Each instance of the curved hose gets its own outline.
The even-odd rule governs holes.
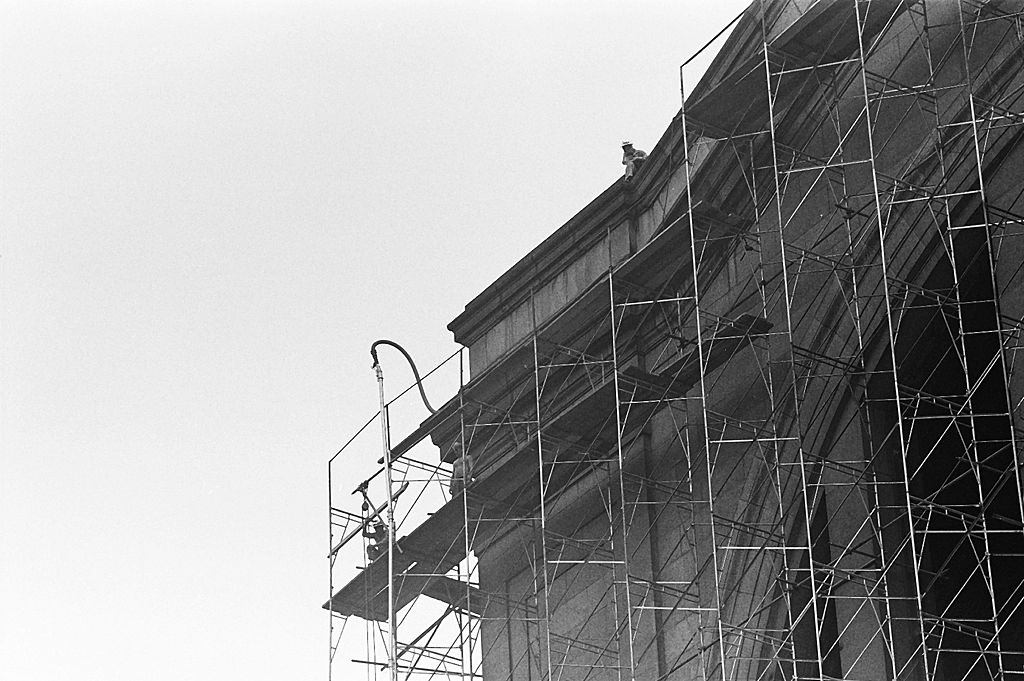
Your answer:
[[[400,345],[392,341],[384,339],[376,340],[371,346],[370,351],[373,362],[373,367],[379,367],[379,362],[376,348],[379,345],[388,345],[400,351],[408,361],[412,369],[420,395],[426,407],[432,414],[436,414],[437,410],[432,407],[428,400],[422,385],[422,380],[415,364],[408,352]]]

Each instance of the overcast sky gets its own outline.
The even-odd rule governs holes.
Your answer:
[[[4,3],[0,12],[0,568],[0,677],[21,680],[324,679],[326,675],[326,460],[376,408],[377,394],[366,350],[376,337],[397,339],[428,367],[456,349],[446,326],[471,298],[621,175],[621,139],[649,151],[679,108],[678,65],[748,4],[742,0],[615,2],[129,2]],[[353,476],[368,474],[374,462],[352,461]]]

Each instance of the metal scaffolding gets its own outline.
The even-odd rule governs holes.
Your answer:
[[[689,60],[681,69],[683,108],[671,128],[679,140],[678,190],[647,239],[624,244],[607,230],[607,270],[560,309],[531,292],[522,338],[468,381],[467,352],[457,352],[424,378],[456,395],[420,424],[409,389],[386,404],[330,461],[330,678],[351,678],[350,663],[403,678],[574,679],[920,679],[926,681],[1024,678],[1024,480],[1021,457],[1024,374],[1015,364],[1024,322],[1024,158],[1024,9],[1020,2],[855,0],[809,3],[762,1],[752,7],[698,54],[726,45],[692,92],[687,87]],[[377,431],[384,435],[381,469],[363,485],[345,475],[351,456],[378,456]],[[383,552],[368,534],[387,506],[396,512]],[[353,616],[366,622],[362,632],[346,626]],[[392,444],[398,422],[409,436]]]

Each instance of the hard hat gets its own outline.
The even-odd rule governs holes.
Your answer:
[[[622,143],[622,147],[625,147],[632,146],[632,142],[630,141],[623,141]]]

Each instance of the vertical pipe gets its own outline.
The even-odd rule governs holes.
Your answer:
[[[868,514],[874,525],[873,532],[877,543],[878,559],[880,567],[878,580],[883,592],[880,603],[883,613],[880,629],[888,664],[887,670],[893,680],[899,677],[899,671],[896,666],[896,641],[893,629],[893,619],[887,571],[890,564],[883,536],[884,523],[881,512],[882,502],[877,465],[873,422],[868,403],[867,345],[860,299],[860,277],[856,263],[856,241],[852,220],[849,213],[844,211],[843,221],[845,226],[847,251],[850,262],[851,301],[854,327],[856,332],[858,361],[864,374],[863,383],[862,403],[858,408],[861,412],[861,422],[866,433],[867,455],[864,464],[864,471],[873,507]],[[838,158],[841,171],[841,194],[845,205],[850,194],[845,163],[848,159],[845,146],[848,135],[843,133],[843,121],[839,105],[842,94],[834,73],[829,86],[833,100],[831,115],[836,134]],[[931,61],[927,37],[927,19],[925,19],[924,33],[926,54],[930,65]],[[854,381],[850,379],[850,395],[856,394]],[[872,596],[870,592],[865,598],[870,602]],[[934,80],[930,75],[929,82],[934,84]]]
[[[333,581],[333,568],[335,557],[333,554],[328,556],[329,585],[328,602],[329,636],[328,673],[327,677],[328,681],[332,681],[334,647],[333,624],[334,620],[332,599],[334,594]],[[329,460],[327,473],[328,489],[328,535],[329,540],[328,547],[329,552],[333,550],[334,541],[333,538],[333,507],[331,474],[332,462]]]
[[[721,612],[721,590],[719,580],[719,564],[717,552],[714,544],[717,531],[714,518],[713,483],[709,440],[706,419],[706,395],[705,372],[706,362],[702,340],[701,307],[700,302],[698,257],[693,216],[693,206],[688,132],[686,124],[686,93],[684,65],[680,67],[680,87],[682,103],[680,115],[682,126],[687,212],[687,219],[690,237],[691,259],[691,272],[694,289],[694,313],[699,370],[701,420],[704,446],[704,457],[706,465],[707,503],[711,539],[714,594],[714,615],[716,620],[717,648],[719,658],[720,678],[724,680],[726,676],[726,661],[724,635]],[[702,621],[700,629],[704,630]]]
[[[536,320],[534,320],[533,351],[535,382],[536,427],[536,437],[538,457],[538,475],[540,523],[541,535],[541,568],[543,579],[544,622],[547,675],[546,679],[550,681],[554,680],[552,663],[550,629],[551,623],[549,593],[550,588],[548,572],[548,564],[546,546],[546,506],[545,495],[546,491],[541,426],[541,386],[537,337]]]
[[[901,461],[908,529],[908,537],[913,559],[913,571],[923,669],[925,681],[929,680],[926,630],[923,617],[924,613],[919,564],[919,553],[914,526],[914,517],[910,493],[910,477],[907,461],[907,434],[900,402],[899,385],[899,370],[896,352],[896,331],[893,321],[893,313],[889,293],[888,258],[885,247],[886,227],[884,222],[878,180],[867,76],[862,15],[859,0],[854,0],[857,40],[858,73],[860,77],[866,120],[866,134],[868,146],[875,217],[879,241],[879,253],[884,291],[885,326],[889,347],[894,405],[900,445]]]
[[[465,612],[466,634],[464,638],[464,645],[468,650],[463,650],[460,654],[463,661],[463,672],[465,677],[466,669],[465,659],[468,655],[468,678],[473,678],[474,672],[473,665],[474,649],[473,612],[470,606],[471,590],[471,584],[473,572],[473,562],[471,555],[470,525],[468,511],[468,490],[472,475],[472,465],[468,450],[466,438],[465,405],[464,393],[465,387],[465,371],[464,348],[459,349],[459,382],[460,450],[463,458],[462,465],[463,484],[462,499],[465,562],[466,566],[465,573]]]
[[[1009,425],[1011,450],[1015,468],[1017,467],[1016,437],[1014,433],[1009,378],[1005,368],[1005,357],[999,292],[984,178],[984,171],[974,94],[974,86],[970,63],[970,54],[962,0],[958,0],[957,7],[964,63],[964,71],[969,105],[974,156],[976,165],[985,239],[985,249],[987,253],[994,314],[994,325],[997,336],[997,350],[1003,381]],[[987,501],[981,479],[982,463],[980,459],[972,399],[974,388],[970,383],[962,315],[958,315],[960,342],[964,355],[965,378],[968,383],[968,403],[972,412],[970,421],[974,456],[973,465],[979,497],[979,516],[985,548],[981,567],[985,574],[991,607],[999,676],[1003,677],[1005,672],[1001,638],[999,634],[1002,628],[999,619],[1000,609],[995,599],[994,576],[990,559],[992,552],[984,505]],[[1021,491],[1018,468],[1014,477],[1018,487],[1018,497],[1024,521],[1024,496]],[[955,288],[958,302],[961,294],[958,282]],[[986,369],[978,379],[979,383],[985,379]],[[955,256],[951,238],[951,253]],[[958,274],[953,266],[954,278]],[[984,652],[978,659],[984,659]]]
[[[547,671],[546,680],[554,681],[551,648],[550,628],[551,620],[550,613],[548,563],[546,545],[546,501],[545,470],[543,454],[541,410],[541,382],[538,343],[538,327],[536,309],[536,292],[531,290],[531,314],[533,329],[532,344],[535,387],[536,431],[540,527],[541,541],[541,569],[543,580],[544,617],[543,621],[545,637],[545,656]],[[538,599],[538,610],[541,605]]]
[[[391,680],[398,681],[397,658],[397,621],[395,615],[394,570],[395,529],[394,514],[394,500],[392,490],[392,460],[389,444],[387,410],[385,399],[383,374],[379,363],[375,362],[373,366],[377,379],[379,392],[382,444],[382,448],[385,465],[387,504],[388,542],[388,621],[389,643],[388,656]]]
[[[771,156],[782,277],[786,326],[786,340],[789,347],[788,360],[792,392],[793,426],[797,436],[798,467],[800,474],[800,493],[802,497],[803,518],[807,548],[808,580],[810,584],[810,600],[812,608],[814,634],[813,639],[818,678],[824,678],[823,656],[821,648],[821,638],[824,604],[819,604],[818,588],[814,560],[814,538],[811,527],[816,494],[811,492],[807,473],[801,420],[800,389],[798,370],[794,357],[794,340],[791,301],[791,287],[787,263],[783,207],[783,190],[779,178],[774,99],[769,42],[765,16],[766,8],[763,1],[761,21]],[[778,454],[785,445],[776,448],[776,466],[779,465]],[[792,622],[794,631],[789,632],[794,639],[795,647],[796,623]],[[794,671],[800,663],[794,653]],[[783,542],[788,543],[784,535]]]
[[[622,436],[624,426],[620,402],[620,390],[617,345],[617,325],[613,270],[615,269],[610,255],[609,260],[608,284],[611,325],[611,339],[613,382],[615,393],[616,437],[620,515],[621,521],[625,607],[629,678],[631,681],[635,680],[635,665],[633,643],[633,626],[629,574],[629,555],[627,506],[626,502],[624,469],[625,461]],[[609,251],[612,247],[610,230],[608,236]],[[613,594],[617,586],[613,583]],[[618,630],[618,621],[615,628]]]

